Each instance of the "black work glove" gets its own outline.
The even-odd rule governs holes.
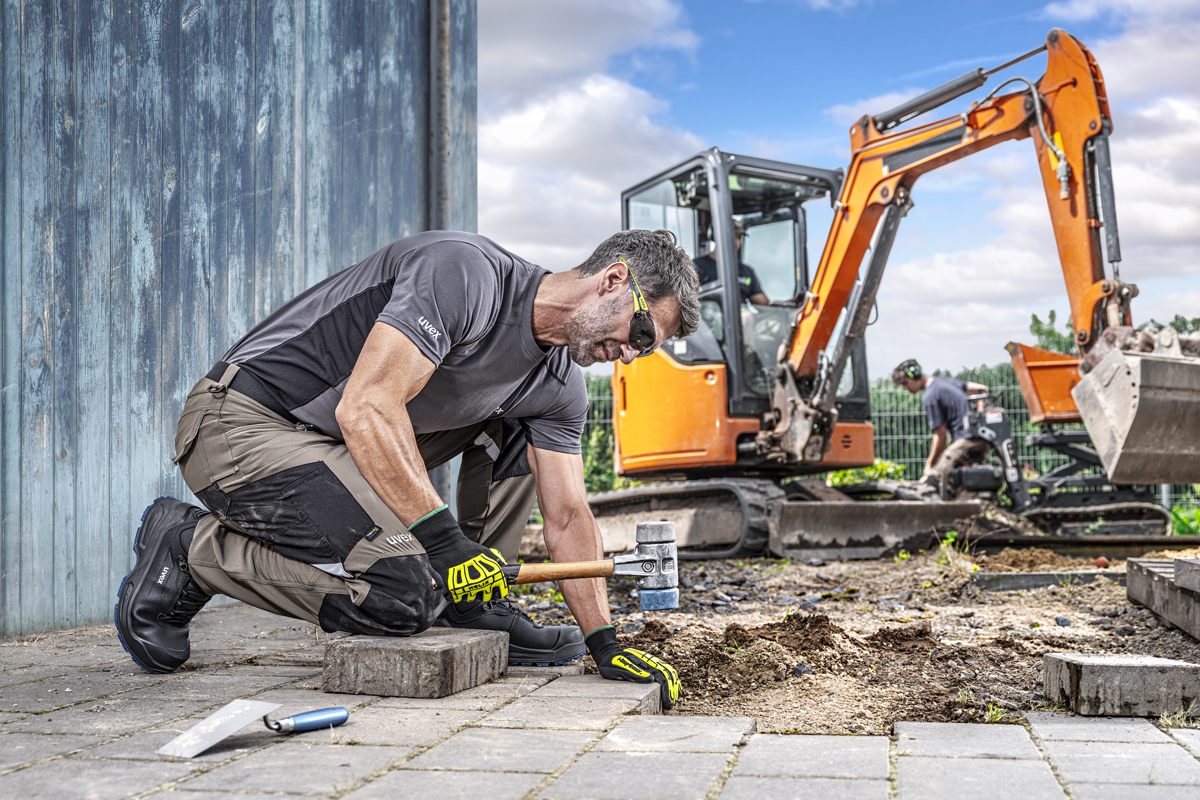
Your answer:
[[[458,613],[464,613],[489,600],[506,598],[509,586],[500,566],[505,562],[497,551],[486,548],[466,538],[447,506],[443,506],[418,521],[408,529],[426,551],[430,564],[440,579]]]
[[[669,709],[677,703],[681,689],[681,684],[676,670],[664,661],[643,651],[631,648],[621,648],[617,641],[616,633],[610,625],[591,632],[584,640],[603,678],[613,680],[622,680],[643,683],[657,682],[660,686],[662,709]]]

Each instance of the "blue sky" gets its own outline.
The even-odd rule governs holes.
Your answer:
[[[619,190],[706,147],[828,167],[844,166],[849,158],[847,126],[863,113],[880,111],[978,66],[990,68],[1042,44],[1049,29],[1061,26],[1090,46],[1104,70],[1114,111],[1114,169],[1125,259],[1121,275],[1143,289],[1134,307],[1137,318],[1200,314],[1200,51],[1200,0],[1073,0],[1064,3],[902,2],[898,0],[483,0],[480,4],[480,232],[551,269],[570,269],[619,224]],[[902,225],[880,293],[880,320],[867,336],[872,375],[881,375],[906,356],[945,369],[1002,361],[1007,340],[1029,341],[1029,315],[1055,308],[1062,319],[1067,305],[1029,141],[1006,144],[922,178],[914,190],[915,208]],[[810,243],[817,256],[830,218],[810,202]],[[1043,54],[1000,75],[1040,76],[1046,62]],[[969,95],[932,113],[944,117],[968,106]]]

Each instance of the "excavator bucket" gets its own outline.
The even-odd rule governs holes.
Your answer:
[[[1111,481],[1117,484],[1180,484],[1200,482],[1200,359],[1180,354],[1177,337],[1159,335],[1160,339],[1171,338],[1174,348],[1157,347],[1152,354],[1112,349],[1084,376],[1071,392],[1088,431]]]

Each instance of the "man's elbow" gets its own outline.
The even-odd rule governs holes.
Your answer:
[[[335,418],[344,438],[349,440],[357,433],[368,427],[374,405],[360,395],[352,397],[343,396],[335,410]]]

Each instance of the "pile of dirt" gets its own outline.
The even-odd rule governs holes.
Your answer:
[[[1039,572],[1059,572],[1097,569],[1093,559],[1065,556],[1043,548],[1006,548],[998,554],[991,556],[981,556],[975,559],[977,564],[981,570],[992,573]],[[1110,569],[1123,562],[1114,561],[1109,564]]]
[[[1032,536],[1043,536],[1047,533],[1028,520],[994,504],[985,503],[984,509],[980,514],[957,520],[950,525],[939,528],[939,533],[945,534],[952,530],[957,532],[960,538],[973,541],[985,535],[998,533],[1002,534]]]
[[[1154,551],[1143,554],[1140,558],[1153,559],[1158,559],[1167,558],[1171,559],[1178,558],[1200,558],[1200,547],[1184,549]]]

